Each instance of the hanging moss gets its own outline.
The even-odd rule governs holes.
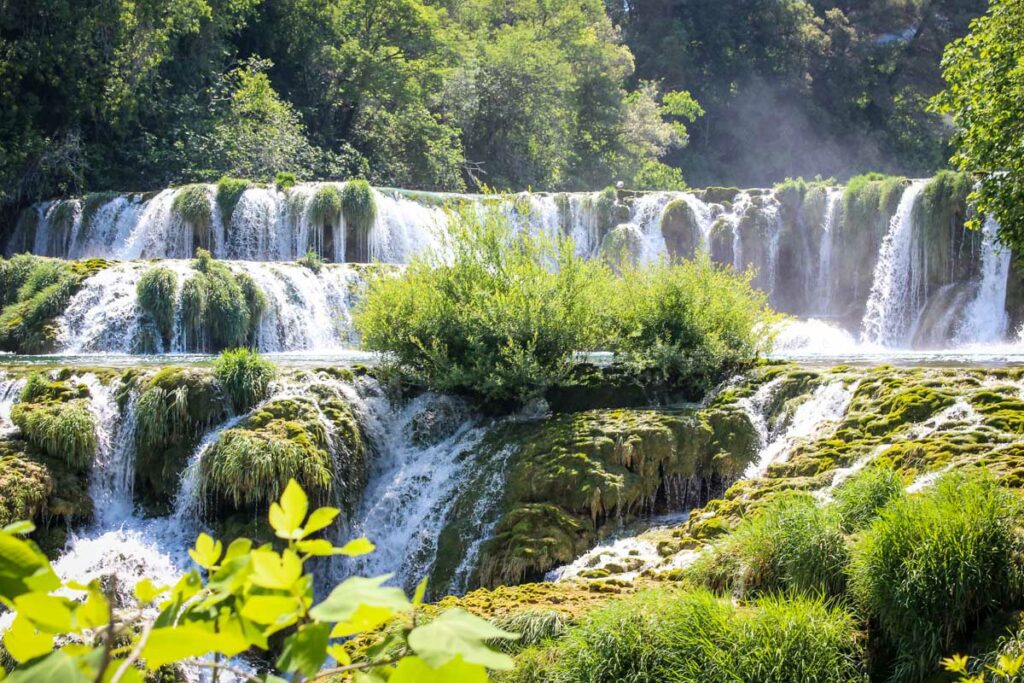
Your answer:
[[[177,282],[177,276],[175,272],[169,269],[161,267],[155,267],[146,271],[138,281],[136,289],[139,306],[151,317],[163,339],[165,345],[169,343],[173,332],[175,313]]]
[[[333,224],[341,216],[342,208],[342,197],[336,186],[330,184],[320,185],[310,202],[308,211],[310,218],[314,224]]]
[[[919,253],[917,261],[925,265],[924,277],[920,285],[927,294],[947,284],[969,280],[980,272],[981,232],[966,230],[966,222],[972,213],[967,200],[973,186],[973,181],[969,174],[943,170],[938,173],[926,184],[914,209],[915,226],[919,226],[919,235],[914,244]]]
[[[16,403],[11,412],[11,420],[20,429],[28,443],[54,458],[63,459],[69,466],[85,471],[91,464],[97,448],[94,419],[88,408],[88,401],[79,399],[65,402],[52,401],[43,403]]]
[[[183,221],[194,227],[200,227],[205,230],[209,225],[212,218],[212,209],[208,190],[206,186],[201,184],[194,184],[183,187],[178,190],[172,203],[172,211]]]
[[[197,257],[192,263],[197,272],[182,285],[181,304],[181,313],[187,349],[199,351],[216,352],[224,349],[246,346],[254,341],[255,331],[266,304],[265,299],[252,280],[245,273],[236,274],[226,265],[216,261],[204,250],[197,250]]]
[[[254,186],[249,180],[228,177],[224,176],[217,182],[216,201],[221,213],[221,217],[224,225],[229,225],[235,209],[242,195],[247,190]]]
[[[278,190],[286,192],[297,184],[297,178],[295,173],[289,172],[278,172],[275,176],[274,183]]]
[[[46,501],[53,487],[53,483],[45,466],[25,458],[14,455],[0,456],[0,527],[21,520],[34,520],[40,518],[45,509]]]
[[[135,473],[135,493],[149,512],[166,512],[176,491],[181,474],[191,454],[206,431],[225,420],[230,412],[230,403],[219,382],[210,370],[194,368],[167,368],[143,381],[136,409],[135,438],[137,449]]]
[[[268,396],[270,381],[274,378],[276,371],[274,364],[264,359],[256,352],[240,348],[222,352],[214,367],[214,373],[229,397],[236,413],[244,413]]]
[[[372,189],[366,180],[353,180],[346,183],[341,193],[341,211],[347,225],[353,226],[358,234],[364,235],[368,234],[376,217],[377,211]]]

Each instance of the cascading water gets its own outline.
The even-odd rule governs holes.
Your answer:
[[[874,280],[862,324],[862,341],[883,346],[900,346],[904,344],[916,312],[913,308],[912,293],[915,274],[911,250],[913,241],[913,214],[916,201],[927,181],[919,180],[914,182],[905,190],[882,243],[874,273]]]
[[[818,264],[817,277],[815,281],[815,290],[808,299],[816,302],[815,308],[818,315],[826,315],[831,314],[834,283],[834,271],[833,254],[834,234],[840,224],[843,192],[837,188],[828,188],[826,198],[826,205],[821,230],[821,235],[818,251]]]
[[[963,344],[983,343],[1004,338],[1008,323],[1006,308],[1007,280],[1011,257],[1009,249],[997,242],[998,225],[992,217],[986,217],[983,227],[983,233],[981,267],[981,276],[975,297],[966,308],[955,338],[955,342]]]

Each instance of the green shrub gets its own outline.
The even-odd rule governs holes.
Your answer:
[[[222,352],[214,366],[214,373],[230,399],[236,413],[243,413],[267,397],[270,383],[276,372],[274,364],[264,359],[257,352],[242,348]]]
[[[415,257],[401,273],[372,275],[355,320],[366,348],[384,353],[402,372],[438,390],[475,394],[493,406],[510,407],[540,393],[545,387],[566,376],[574,351],[589,348],[594,336],[595,309],[588,293],[593,281],[605,277],[605,267],[575,257],[572,244],[514,232],[505,217],[492,210],[479,217],[468,211],[451,217],[449,232],[443,238],[442,253],[433,252]]]
[[[603,348],[615,351],[628,363],[643,371],[653,370],[674,383],[688,385],[694,395],[703,395],[728,375],[750,366],[761,354],[770,350],[772,337],[770,327],[777,317],[768,307],[767,296],[750,286],[751,274],[736,275],[729,269],[716,266],[706,254],[699,254],[695,260],[672,263],[663,262],[624,270],[620,279],[605,279],[606,290],[594,305],[600,312],[605,338]]]
[[[86,400],[73,400],[68,402],[16,403],[11,412],[11,420],[22,432],[27,442],[54,458],[66,462],[69,466],[84,470],[91,465],[97,446],[94,421]]]
[[[46,259],[29,254],[18,254],[9,259],[0,259],[0,306],[5,307],[10,304],[18,301],[18,293],[29,277],[35,267]]]
[[[319,274],[323,267],[324,262],[312,248],[310,247],[305,255],[296,260],[298,264],[309,269],[314,273]]]
[[[172,205],[172,211],[183,221],[192,226],[204,228],[208,227],[212,218],[212,211],[209,193],[207,186],[200,184],[194,184],[180,188],[174,198]]]
[[[368,182],[364,180],[353,180],[346,182],[341,192],[341,211],[347,226],[357,235],[367,235],[370,231],[376,216],[376,206],[372,190]]]
[[[532,649],[520,667],[504,681],[554,681],[558,683],[661,683],[669,680],[682,683],[733,683],[740,681],[791,683],[798,681],[848,683],[867,680],[863,672],[864,657],[852,617],[842,610],[828,608],[822,601],[805,598],[769,598],[741,608],[707,592],[674,593],[658,589],[611,602],[585,615],[577,625],[570,626],[562,639],[548,648],[548,654]]]
[[[878,515],[881,510],[892,501],[903,497],[904,489],[901,477],[895,469],[887,465],[877,465],[866,468],[839,486],[834,494],[834,504],[842,522],[843,529],[849,533],[858,531],[868,526]]]
[[[224,225],[228,225],[238,202],[244,192],[253,186],[249,180],[233,178],[225,176],[217,180],[216,201],[219,207]]]
[[[740,595],[756,595],[788,590],[824,596],[838,596],[844,591],[846,582],[844,573],[849,560],[849,552],[838,515],[832,508],[818,505],[811,495],[804,493],[784,492],[742,521],[731,534],[717,543],[709,554],[690,569],[696,580],[715,589],[724,590],[730,589]]]
[[[289,172],[278,172],[275,176],[274,183],[277,188],[282,191],[286,191],[297,185],[297,178],[295,173]]]
[[[175,272],[169,269],[161,267],[156,267],[148,270],[140,277],[136,288],[138,302],[140,306],[153,320],[165,343],[169,342],[173,333],[176,300],[177,276]]]
[[[1021,577],[1016,558],[1020,551],[1016,530],[1021,506],[1015,495],[1000,488],[990,474],[965,475],[956,473],[944,476],[932,488],[896,501],[885,508],[853,547],[850,577],[852,592],[866,615],[875,623],[892,657],[893,680],[922,681],[936,668],[940,658],[975,629],[982,618],[995,610],[1021,604]]]
[[[309,215],[314,224],[334,223],[341,216],[342,206],[341,194],[335,185],[325,184],[319,187],[310,201],[309,210]]]

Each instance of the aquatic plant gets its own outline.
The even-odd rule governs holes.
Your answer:
[[[274,184],[280,191],[286,191],[297,185],[297,178],[295,173],[289,172],[279,172],[275,174]]]
[[[319,274],[323,267],[323,261],[313,248],[309,248],[307,252],[304,256],[297,259],[296,263],[307,268],[315,274]]]
[[[218,180],[216,188],[216,201],[221,213],[222,220],[225,226],[229,225],[233,214],[237,204],[244,192],[254,186],[250,180],[227,177],[229,176],[224,176]]]
[[[262,358],[257,352],[244,348],[222,351],[214,365],[214,374],[230,399],[236,413],[243,413],[267,397],[270,383],[277,372],[274,364]]]
[[[62,460],[72,467],[86,470],[91,464],[97,448],[94,419],[85,400],[73,400],[65,402],[16,403],[11,412],[11,420],[21,431],[27,442],[54,458]]]
[[[163,267],[155,267],[147,270],[140,278],[136,286],[137,298],[139,305],[153,320],[165,343],[169,342],[173,332],[176,302],[177,276],[174,271]]]

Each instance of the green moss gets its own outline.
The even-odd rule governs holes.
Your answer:
[[[173,332],[175,313],[177,282],[177,274],[168,268],[158,267],[148,269],[137,282],[136,292],[139,305],[153,321],[165,344],[169,343]]]
[[[16,403],[11,412],[11,420],[21,431],[27,442],[55,459],[63,459],[70,467],[85,470],[90,467],[97,448],[94,420],[88,408],[88,400],[75,399],[66,402],[52,401],[41,403]]]
[[[528,503],[517,507],[504,515],[483,551],[484,558],[479,569],[481,584],[487,586],[507,585],[521,583],[525,580],[541,578],[540,568],[550,568],[570,563],[594,543],[596,537],[592,526],[588,521],[569,514],[556,505],[541,503]]]
[[[270,382],[277,372],[274,364],[262,358],[258,353],[242,348],[222,352],[214,366],[214,373],[230,399],[236,413],[244,413],[268,396]]]
[[[226,227],[229,225],[236,206],[242,195],[246,190],[250,189],[253,185],[249,180],[233,178],[225,176],[218,180],[216,191],[216,202],[219,207],[223,223]]]
[[[636,265],[639,259],[642,246],[643,237],[640,231],[636,226],[629,224],[623,224],[616,227],[607,234],[601,244],[601,256],[614,270],[618,271]]]
[[[297,264],[307,268],[315,274],[319,274],[323,268],[324,262],[316,252],[310,247],[305,255],[296,260]]]
[[[208,228],[212,218],[212,210],[208,187],[199,183],[182,187],[177,192],[172,203],[172,210],[182,221],[196,227]]]
[[[372,189],[366,180],[352,180],[346,182],[340,194],[340,209],[346,224],[357,235],[364,237],[368,235],[376,217],[377,211]]]
[[[721,204],[733,202],[735,198],[740,192],[739,188],[731,187],[708,187],[703,192],[703,198],[706,203]]]
[[[689,203],[678,198],[668,203],[663,211],[661,221],[661,231],[670,257],[676,259],[684,258],[691,259],[702,246],[703,239],[697,215]]]
[[[337,187],[330,184],[324,184],[319,187],[311,199],[308,210],[311,221],[316,224],[334,224],[341,215],[342,207],[342,197]]]
[[[134,438],[136,442],[135,493],[145,508],[152,512],[163,512],[167,510],[177,489],[180,478],[190,456],[204,433],[227,418],[230,411],[230,403],[219,382],[210,370],[194,368],[166,368],[147,378],[142,379],[136,411]]]
[[[280,191],[286,191],[297,185],[297,178],[295,173],[289,172],[279,172],[275,175],[274,184]]]
[[[0,528],[15,521],[40,519],[45,509],[46,501],[53,488],[53,482],[45,466],[18,455],[2,455],[0,459]]]
[[[198,272],[184,282],[182,287],[181,302],[181,313],[187,349],[208,352],[245,346],[254,342],[255,332],[266,304],[265,299],[251,278],[243,273],[236,274],[225,264],[213,260],[209,252],[199,249],[193,265]]]
[[[83,231],[91,230],[92,220],[99,209],[103,206],[118,198],[120,195],[115,192],[106,192],[89,193],[82,199],[82,209],[81,222]]]

